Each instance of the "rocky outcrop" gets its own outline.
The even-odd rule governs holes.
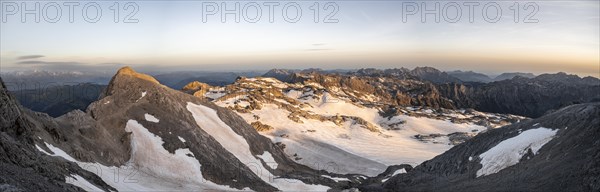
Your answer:
[[[194,82],[189,83],[185,86],[182,89],[182,91],[193,95],[201,98],[210,90],[211,86],[205,83],[203,83],[196,81],[192,81]]]
[[[252,126],[259,132],[263,132],[273,130],[274,128],[266,124],[261,123],[260,121],[256,121],[256,122],[251,123],[251,127]]]

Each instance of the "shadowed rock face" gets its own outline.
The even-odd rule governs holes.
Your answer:
[[[364,185],[360,191],[485,191],[489,190],[498,191],[596,191],[600,190],[600,164],[598,160],[600,156],[600,125],[600,103],[589,103],[570,106],[536,119],[521,122],[498,129],[491,130],[449,150],[443,154],[423,163],[407,173],[398,175],[390,179],[381,185]],[[524,154],[517,164],[503,169],[493,174],[477,177],[476,173],[482,167],[479,156],[506,139],[514,137],[527,130],[542,127],[557,130],[556,135],[535,154]]]
[[[563,73],[556,74],[544,74],[532,79],[521,77],[516,77],[510,80],[501,81],[484,84],[451,84],[439,85],[438,88],[443,96],[453,101],[455,106],[461,108],[473,108],[481,111],[488,112],[506,113],[531,117],[539,117],[551,110],[555,110],[573,104],[600,101],[600,80],[593,78],[582,78],[572,75],[567,75]]]
[[[0,78],[0,178],[0,190],[5,191],[82,191],[81,189],[70,184],[66,183],[65,177],[77,174],[104,190],[115,190],[95,175],[78,167],[76,164],[70,163],[61,158],[44,155],[33,146],[40,140],[33,136],[41,132],[51,132],[56,123],[47,115],[30,111],[22,108],[16,101],[14,97],[8,93],[4,84]]]

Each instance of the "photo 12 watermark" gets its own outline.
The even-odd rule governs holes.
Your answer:
[[[514,23],[536,23],[540,22],[536,15],[541,8],[536,2],[518,1],[511,2],[505,1],[496,2],[492,1],[481,2],[477,1],[455,2],[449,1],[408,1],[401,3],[402,21],[404,23],[415,21],[425,23],[431,22],[440,23],[456,23],[468,20],[469,24],[478,21],[483,21],[489,23],[499,23],[502,19],[511,18]]]
[[[250,1],[236,2],[224,1],[222,2],[202,2],[202,22],[205,23],[216,20],[225,23],[230,22],[241,23],[239,22],[256,23],[265,20],[271,23],[282,21],[289,23],[297,23],[303,19],[307,19],[315,23],[338,23],[339,19],[336,17],[340,9],[336,2],[291,2],[287,1],[281,2],[254,2]]]
[[[106,19],[116,23],[138,23],[139,20],[136,16],[140,9],[139,5],[135,2],[119,2],[121,1],[109,2],[104,1],[100,2],[86,1],[81,2],[73,1],[2,1],[0,4],[1,17],[2,23],[13,22],[29,23],[33,22],[38,23],[54,23],[65,22],[74,23],[78,22],[95,23]]]

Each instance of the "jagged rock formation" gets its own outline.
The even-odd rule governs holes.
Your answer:
[[[600,164],[598,160],[600,156],[600,133],[599,129],[600,121],[600,103],[588,103],[569,106],[539,118],[518,123],[499,129],[495,129],[479,135],[418,166],[404,174],[397,175],[380,185],[366,185],[361,187],[361,191],[484,191],[491,189],[495,191],[596,191],[600,190]],[[545,132],[549,134],[546,139],[540,140],[540,135]],[[542,143],[535,143],[536,139]]]

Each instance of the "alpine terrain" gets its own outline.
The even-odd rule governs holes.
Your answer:
[[[489,191],[600,191],[600,83],[599,79],[591,77],[582,78],[562,73],[533,76],[517,73],[502,75],[494,79],[474,72],[445,72],[429,67],[391,69],[325,70],[316,69],[298,70],[275,69],[256,77],[239,76],[230,82],[232,73],[208,83],[190,73],[180,80],[173,74],[162,75],[165,84],[151,76],[123,66],[97,94],[97,99],[84,98],[58,99],[49,107],[42,103],[24,102],[30,109],[21,105],[2,80],[0,91],[0,191]],[[59,87],[52,90],[63,91],[71,87]],[[50,115],[39,111],[57,112]]]

